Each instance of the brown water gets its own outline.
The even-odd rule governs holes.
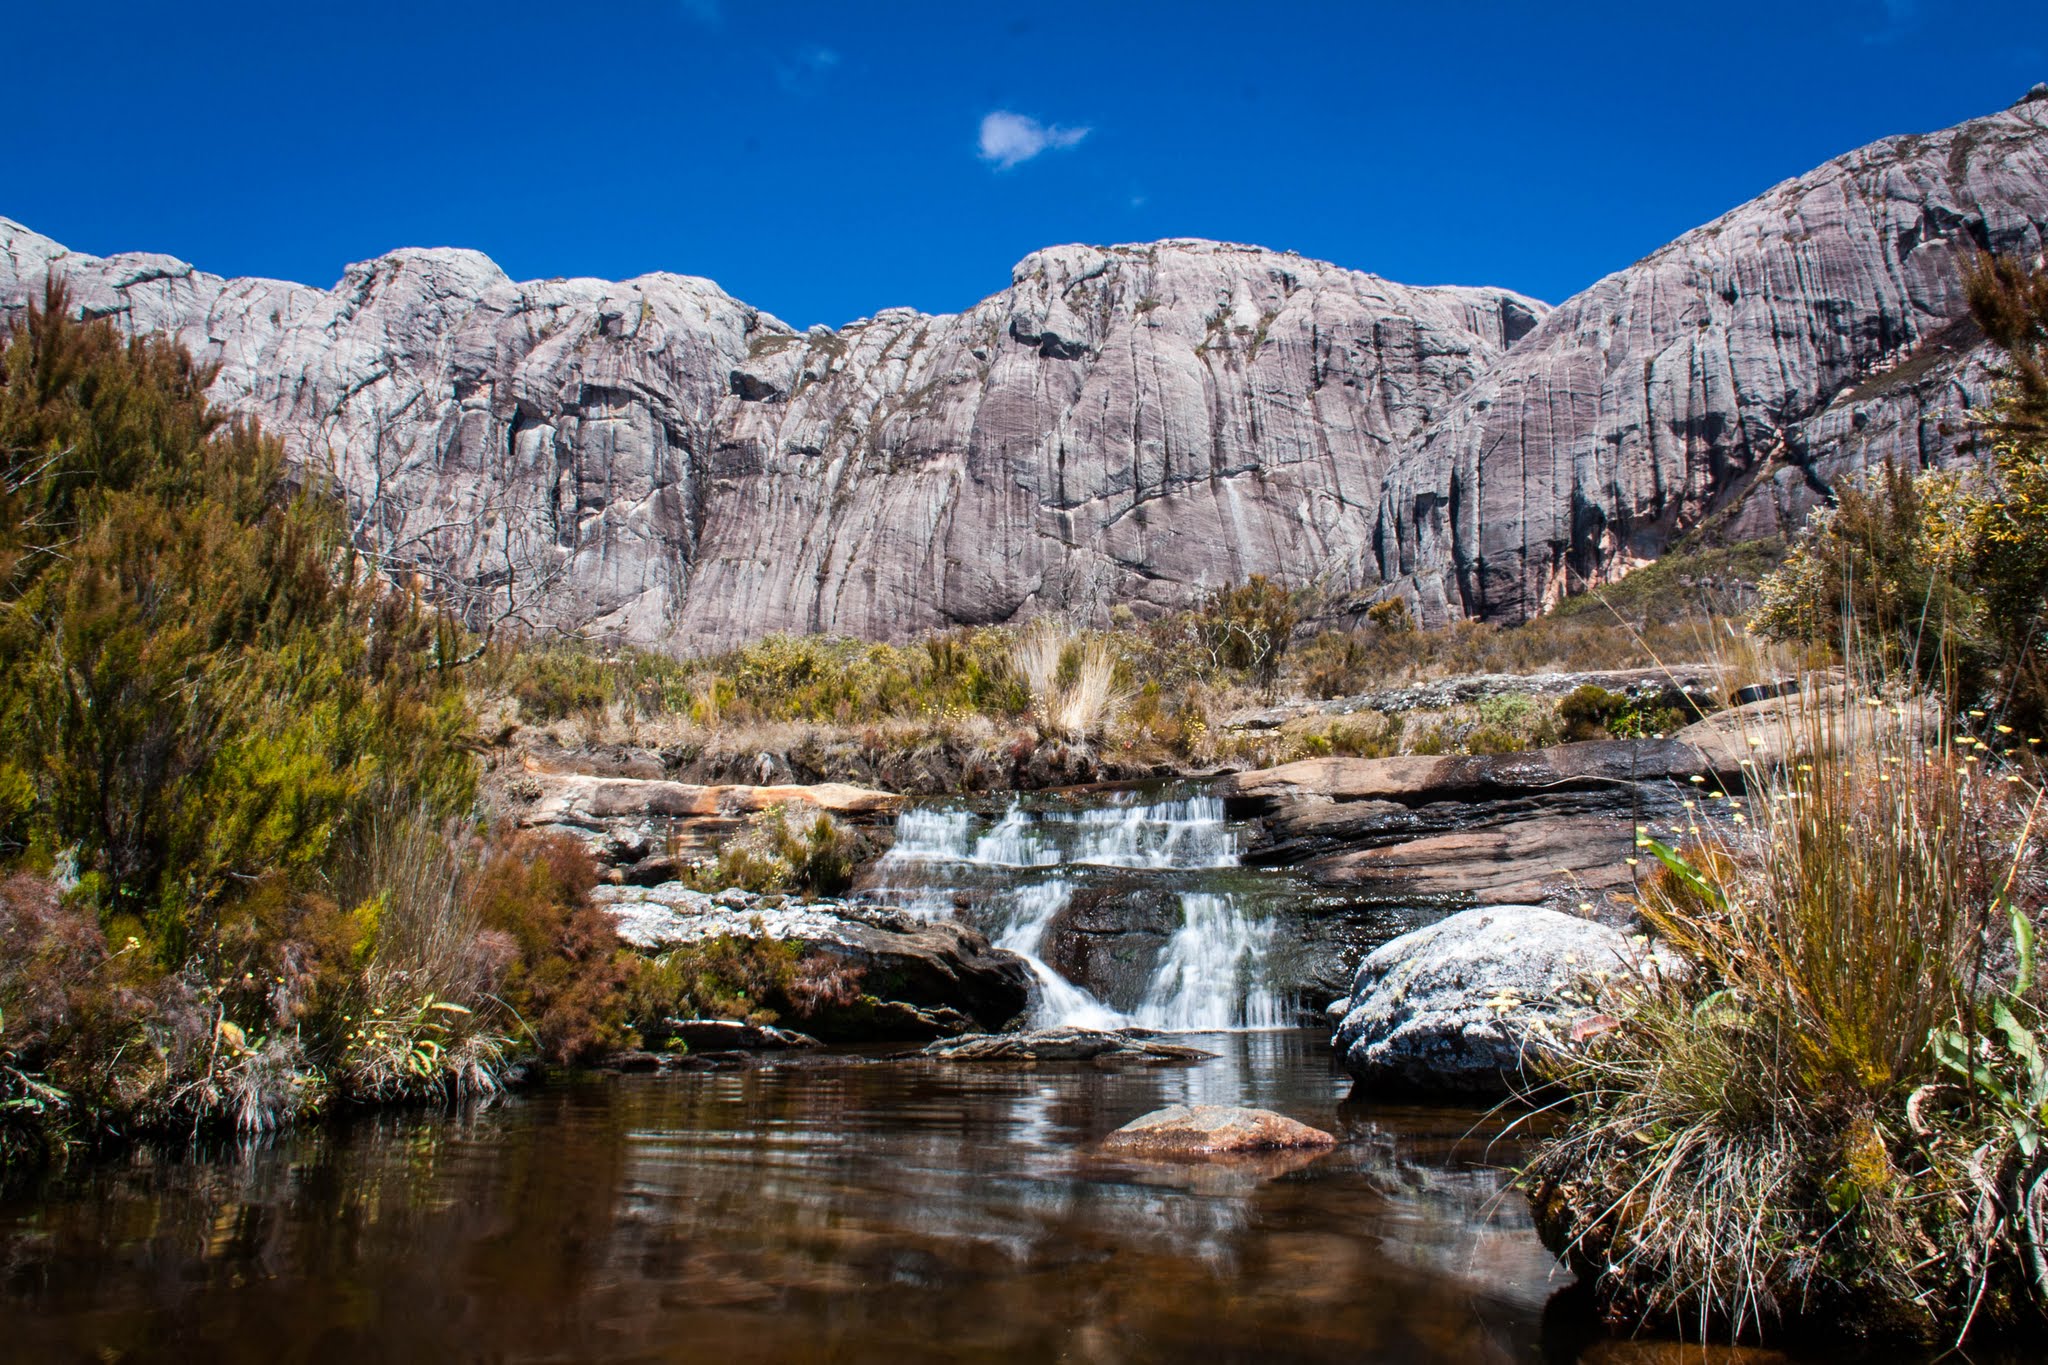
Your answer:
[[[1520,1153],[1486,1141],[1470,1111],[1350,1108],[1322,1032],[1198,1037],[1221,1058],[1186,1070],[950,1069],[926,1063],[804,1065],[746,1072],[591,1078],[517,1096],[459,1116],[419,1113],[365,1117],[250,1148],[194,1153],[140,1152],[0,1206],[0,1360],[277,1362],[780,1361],[1542,1361],[1544,1302],[1561,1284],[1497,1169]],[[1089,1155],[1091,1141],[1136,1115],[1174,1101],[1265,1105],[1339,1133],[1344,1145],[1312,1162],[1193,1167],[1110,1161]]]

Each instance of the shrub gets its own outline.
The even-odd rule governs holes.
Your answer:
[[[1374,604],[1364,613],[1369,623],[1381,632],[1392,635],[1406,634],[1416,629],[1416,621],[1405,598],[1396,597]]]
[[[1304,596],[1256,573],[1241,584],[1216,589],[1193,619],[1194,633],[1213,667],[1246,673],[1262,685],[1270,686],[1276,678],[1295,629],[1301,620]]]
[[[1587,684],[1575,689],[1559,702],[1556,712],[1566,740],[1579,741],[1608,737],[1609,726],[1627,712],[1630,704],[1625,696],[1611,692],[1595,684]]]
[[[863,1005],[862,969],[825,954],[804,952],[804,944],[756,936],[723,935],[698,941],[637,962],[628,991],[627,1016],[643,1039],[655,1047],[674,1034],[674,1022],[696,1018],[728,1019],[764,1025],[781,1023],[808,1024]]]
[[[507,936],[512,953],[500,996],[544,1060],[569,1064],[618,1048],[627,1040],[623,1017],[628,958],[606,913],[589,897],[597,879],[595,864],[580,843],[563,835],[516,834],[487,857],[474,895],[476,911],[484,927]]]
[[[732,887],[759,893],[797,893],[815,896],[839,896],[851,887],[855,870],[870,853],[869,841],[822,810],[793,816],[790,807],[776,805],[752,818],[740,833],[721,842],[716,858],[697,869],[692,879],[699,890],[716,891]]]

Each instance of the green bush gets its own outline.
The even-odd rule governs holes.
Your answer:
[[[692,880],[700,890],[716,891],[734,887],[758,893],[797,893],[812,896],[839,896],[851,887],[856,868],[870,854],[869,841],[825,812],[793,812],[789,806],[775,806],[753,817],[741,832],[723,841],[715,858],[695,870]]]
[[[1245,673],[1264,686],[1274,682],[1302,615],[1304,595],[1256,573],[1241,584],[1217,589],[1192,617],[1193,632],[1213,667]]]

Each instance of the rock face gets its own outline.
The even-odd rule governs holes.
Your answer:
[[[332,290],[208,275],[167,256],[84,257],[0,219],[0,311],[20,307],[54,270],[69,280],[76,306],[141,331],[169,332],[220,371],[213,398],[281,433],[301,460],[337,471],[364,537],[480,614],[520,606],[523,618],[692,652],[780,630],[900,637],[943,624],[1005,621],[1042,610],[1104,611],[1116,601],[1174,605],[1233,577],[1325,567],[1347,588],[1370,576],[1372,516],[1387,463],[1543,315],[1544,306],[1505,290],[1406,287],[1289,254],[1201,241],[1041,250],[1016,266],[1010,288],[957,316],[891,310],[840,329],[799,334],[701,280],[678,276],[515,283],[476,252],[410,249],[352,267]]]
[[[1332,1147],[1337,1141],[1333,1135],[1268,1110],[1216,1105],[1175,1105],[1143,1115],[1106,1136],[1101,1145],[1106,1152],[1149,1156],[1201,1156]]]
[[[1612,928],[1540,907],[1506,906],[1463,912],[1391,941],[1361,962],[1335,1040],[1341,1059],[1370,1095],[1371,1091],[1495,1094],[1537,1082],[1531,1063],[1569,1048],[1574,1027],[1596,1016],[1602,979],[1631,971],[1637,956],[1627,938]]]
[[[1725,764],[1678,740],[1596,740],[1507,755],[1313,759],[1225,778],[1217,788],[1231,816],[1264,820],[1269,840],[1245,855],[1247,864],[1295,867],[1364,901],[1382,897],[1390,905],[1501,905],[1629,888],[1634,877],[1636,827],[1680,825],[1691,777],[1739,784],[1741,756],[1730,750]]]
[[[958,922],[927,920],[898,911],[841,902],[795,903],[734,890],[711,896],[672,883],[653,887],[598,887],[592,895],[612,915],[621,938],[642,951],[657,952],[717,937],[792,941],[858,972],[859,1001],[807,1026],[827,1038],[917,1038],[999,1031],[1026,1013],[1033,978],[1023,958],[991,946],[983,936]]]
[[[1416,600],[1426,621],[1459,615],[1511,620],[1533,615],[1582,582],[1607,580],[1661,551],[1677,533],[1712,521],[1728,539],[1774,532],[1794,523],[1842,475],[1891,459],[1910,469],[1953,460],[1966,433],[1966,412],[1986,399],[1985,354],[1967,317],[1957,269],[1964,254],[1983,248],[2036,259],[2048,238],[2048,102],[2025,100],[2006,111],[1930,135],[1886,138],[1782,184],[1563,303],[1393,465],[1381,503],[1377,543],[1383,575]]]
[[[1985,391],[1984,354],[1962,318],[1957,255],[1971,245],[2037,255],[2048,223],[2048,102],[2032,101],[1941,133],[1880,141],[1777,188],[1551,310],[1507,289],[1406,287],[1287,253],[1201,241],[1045,249],[1016,265],[1009,287],[959,315],[897,311],[801,334],[694,277],[516,282],[474,251],[408,249],[350,267],[333,289],[209,275],[164,255],[85,256],[0,218],[0,318],[63,274],[79,310],[176,337],[218,371],[213,398],[279,432],[300,461],[335,472],[363,542],[470,611],[693,652],[784,629],[891,637],[1054,610],[1099,615],[1118,601],[1165,609],[1254,572],[1416,600],[1425,616],[1522,617],[1583,579],[1615,577],[1686,529],[1714,521],[1730,537],[1783,527],[1840,475],[1887,457],[1915,464],[1951,460]]]

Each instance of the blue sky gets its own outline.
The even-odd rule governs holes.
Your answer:
[[[1292,249],[1411,283],[1498,283],[1555,301],[1791,174],[1880,136],[1935,128],[2005,106],[2048,73],[2048,21],[2038,4],[1924,0],[1689,4],[1297,3],[746,3],[742,0],[588,0],[587,4],[305,3],[18,5],[8,17],[7,112],[0,120],[0,211],[83,251],[165,250],[212,270],[332,284],[345,264],[405,244],[481,248],[518,278],[674,271],[702,275],[797,325],[844,322],[892,305],[955,310],[1007,285],[1010,264],[1042,244],[1207,236]]]

